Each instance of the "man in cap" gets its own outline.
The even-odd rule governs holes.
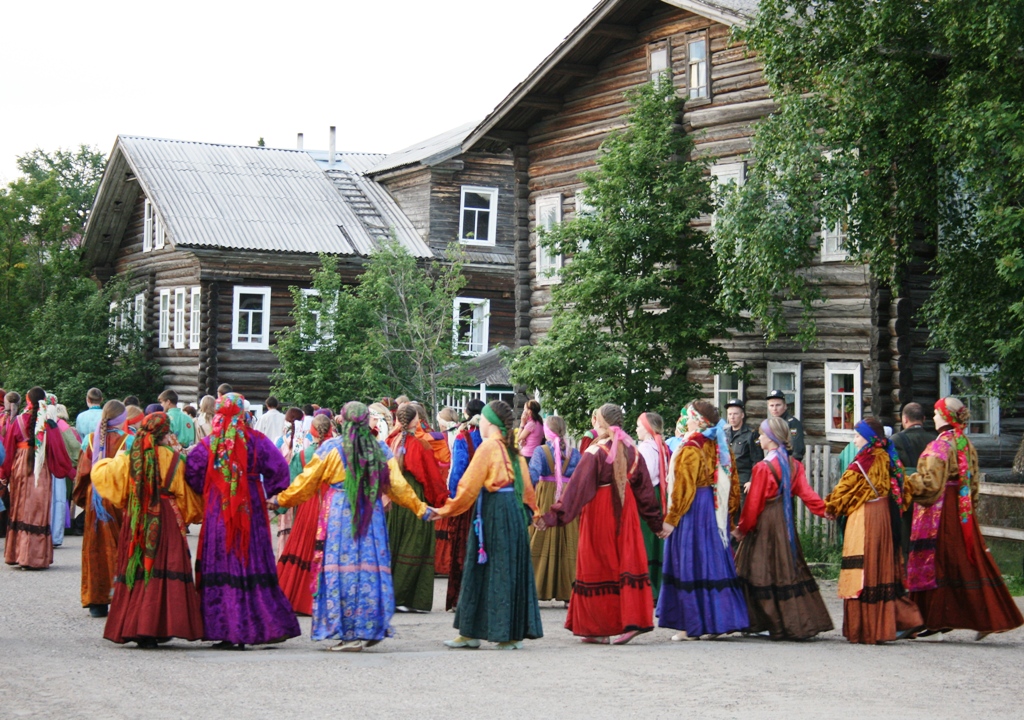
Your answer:
[[[741,485],[745,491],[749,483],[752,469],[755,464],[763,459],[763,452],[760,446],[757,433],[747,426],[745,422],[745,410],[744,403],[738,399],[732,399],[726,405],[726,415],[728,426],[725,431],[726,437],[732,449]]]
[[[788,413],[788,406],[785,394],[782,390],[776,390],[769,392],[766,399],[769,414],[786,420],[790,428],[792,448],[793,448],[792,456],[801,461],[805,458],[805,450],[804,431],[801,421]]]

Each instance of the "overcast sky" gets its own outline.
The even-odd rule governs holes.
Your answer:
[[[108,154],[118,134],[252,145],[262,136],[270,147],[295,147],[296,133],[305,132],[305,148],[327,149],[329,125],[338,126],[338,150],[390,152],[488,114],[586,15],[598,0],[391,0],[294,0],[269,4],[220,0],[161,2],[11,0],[3,3],[0,39],[0,184],[17,177],[15,157],[39,146],[46,151],[88,143]]]

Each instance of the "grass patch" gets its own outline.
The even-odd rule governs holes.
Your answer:
[[[821,528],[798,533],[805,558],[814,576],[823,579],[838,580],[842,555],[842,548],[837,538],[829,538],[825,528]]]
[[[1024,575],[1005,575],[1004,579],[1012,596],[1024,596]]]

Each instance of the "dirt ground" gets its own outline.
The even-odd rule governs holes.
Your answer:
[[[1024,630],[975,642],[973,633],[958,630],[936,641],[918,640],[871,647],[848,645],[838,630],[806,643],[785,643],[735,636],[712,641],[676,643],[669,640],[672,631],[659,629],[623,647],[582,645],[561,627],[566,611],[556,606],[541,609],[546,637],[516,651],[446,649],[440,641],[454,636],[451,613],[395,616],[395,637],[359,655],[324,652],[331,643],[311,643],[308,618],[300,619],[304,635],[281,645],[238,652],[211,650],[209,644],[177,641],[151,652],[102,640],[102,620],[90,618],[79,602],[81,538],[71,537],[55,553],[55,565],[47,571],[23,571],[0,565],[0,718],[292,718],[348,717],[441,718],[629,718],[633,717],[768,718],[1023,718]],[[832,583],[821,587],[835,623],[841,628],[842,611]],[[445,579],[435,585],[435,608],[443,607]]]

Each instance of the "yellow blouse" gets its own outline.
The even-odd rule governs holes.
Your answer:
[[[119,508],[123,508],[127,506],[132,485],[130,477],[130,453],[120,452],[112,458],[104,458],[93,464],[90,475],[93,486],[102,498]],[[203,500],[186,483],[184,477],[186,462],[183,457],[179,462],[169,489],[186,524],[197,524],[203,520]],[[166,478],[175,455],[171,448],[160,445],[157,449],[158,467],[161,479]]]
[[[508,452],[503,443],[498,440],[492,438],[484,440],[474,453],[473,458],[460,480],[455,497],[448,500],[445,505],[436,511],[442,517],[457,516],[470,509],[483,489],[494,492],[514,484],[514,475]],[[523,481],[523,503],[532,509],[535,517],[539,516],[538,509],[526,459],[520,455],[519,460]]]
[[[346,473],[343,461],[337,449],[333,449],[324,457],[315,454],[306,464],[301,474],[294,479],[290,486],[277,495],[277,503],[283,507],[292,507],[300,504],[313,497],[321,486],[343,483],[346,477]],[[428,505],[419,499],[404,477],[396,462],[393,458],[388,464],[390,472],[390,489],[387,494],[395,503],[410,510],[418,517],[422,517]]]
[[[680,523],[682,516],[689,511],[699,487],[715,487],[717,483],[718,458],[716,443],[707,442],[700,448],[684,444],[675,457],[674,476],[665,522],[675,527]],[[729,498],[729,515],[733,516],[740,511],[740,485],[735,460],[731,467],[731,478]]]
[[[916,472],[906,478],[904,486],[904,505],[908,507],[912,501],[925,506],[933,506],[944,493],[946,483],[950,481],[960,482],[960,474],[955,447],[946,436],[940,436],[938,440],[933,441],[919,459]],[[972,503],[977,503],[980,473],[977,453],[971,445],[969,456],[971,475],[970,484]]]
[[[825,499],[827,513],[835,516],[850,515],[866,503],[875,499],[888,497],[890,493],[889,457],[885,449],[877,448],[872,451],[873,459],[867,475],[867,480],[856,464],[852,464],[845,471],[837,485]]]

